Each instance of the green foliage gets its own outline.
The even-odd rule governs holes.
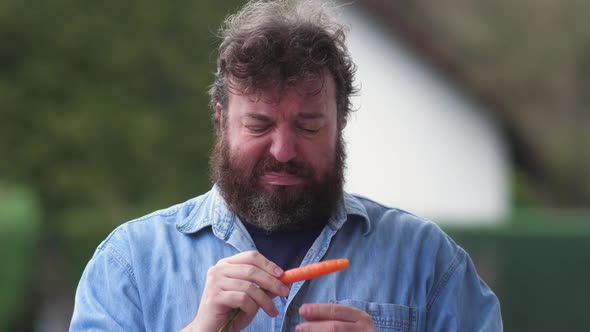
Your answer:
[[[63,224],[61,219],[72,209],[94,210],[103,220],[77,220],[82,224],[93,222],[105,223],[109,228],[138,213],[183,200],[209,188],[207,165],[212,136],[207,90],[215,66],[213,53],[216,43],[213,34],[227,9],[209,2],[195,1],[109,1],[96,2],[63,0],[39,2],[7,0],[2,2],[0,13],[0,109],[0,152],[2,156],[0,165],[3,175],[32,185],[41,194],[51,229]]]
[[[218,3],[211,1],[137,1],[84,1],[62,0],[45,1],[5,0],[0,2],[0,160],[0,176],[13,182],[27,184],[39,194],[43,218],[41,247],[50,246],[59,257],[62,288],[73,289],[85,264],[100,241],[117,225],[151,211],[183,201],[209,189],[208,155],[212,145],[212,124],[207,91],[215,70],[215,49],[219,43],[214,34],[223,18],[238,5],[237,1]],[[41,278],[41,289],[58,289],[46,279]],[[42,268],[57,268],[52,264],[41,264]],[[19,261],[4,263],[15,267]]]
[[[27,293],[32,284],[34,264],[34,250],[38,234],[39,218],[39,209],[36,197],[32,191],[25,188],[0,183],[0,250],[3,254],[0,269],[0,295],[0,330],[5,331],[8,324],[12,322],[16,316],[20,315],[28,300]]]

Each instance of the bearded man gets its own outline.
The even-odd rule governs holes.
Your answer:
[[[318,2],[254,1],[245,5],[239,13],[228,18],[223,28],[216,77],[210,92],[217,141],[211,157],[211,173],[214,185],[211,191],[186,202],[129,222],[117,228],[98,248],[85,270],[78,287],[71,330],[116,331],[218,331],[233,314],[238,312],[230,331],[502,331],[502,325],[498,299],[477,274],[470,257],[434,224],[398,209],[385,207],[368,199],[343,192],[345,149],[342,135],[350,110],[350,97],[355,91],[353,84],[355,67],[345,46],[345,31]],[[329,259],[347,257],[351,262],[349,269],[312,280],[284,284],[279,279],[286,269]]]

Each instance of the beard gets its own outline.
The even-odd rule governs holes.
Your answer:
[[[327,171],[320,177],[307,162],[294,160],[284,163],[278,161],[270,154],[263,155],[250,172],[232,158],[229,147],[225,139],[218,137],[210,159],[210,169],[212,179],[217,185],[230,210],[237,214],[243,221],[269,232],[281,231],[314,229],[325,225],[343,197],[345,158],[344,142],[341,134],[339,134],[333,159]],[[271,191],[265,190],[259,182],[260,177],[268,172],[282,172],[297,176],[305,180],[303,185],[297,186],[273,186]]]

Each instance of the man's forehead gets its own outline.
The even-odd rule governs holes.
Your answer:
[[[310,79],[300,79],[295,81],[282,83],[278,82],[269,82],[262,86],[255,88],[251,88],[238,85],[231,85],[229,90],[228,97],[230,100],[235,96],[245,97],[252,102],[261,102],[269,104],[280,104],[287,96],[296,96],[302,100],[312,103],[316,102],[321,103],[327,98],[331,98],[335,99],[334,83],[331,75],[323,75],[323,77]]]

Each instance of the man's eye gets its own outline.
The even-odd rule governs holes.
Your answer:
[[[301,130],[305,132],[306,133],[311,134],[315,134],[319,132],[319,129],[313,128],[309,128],[301,127]]]
[[[268,130],[269,127],[267,126],[246,126],[246,127],[250,132],[255,133],[262,133]]]

